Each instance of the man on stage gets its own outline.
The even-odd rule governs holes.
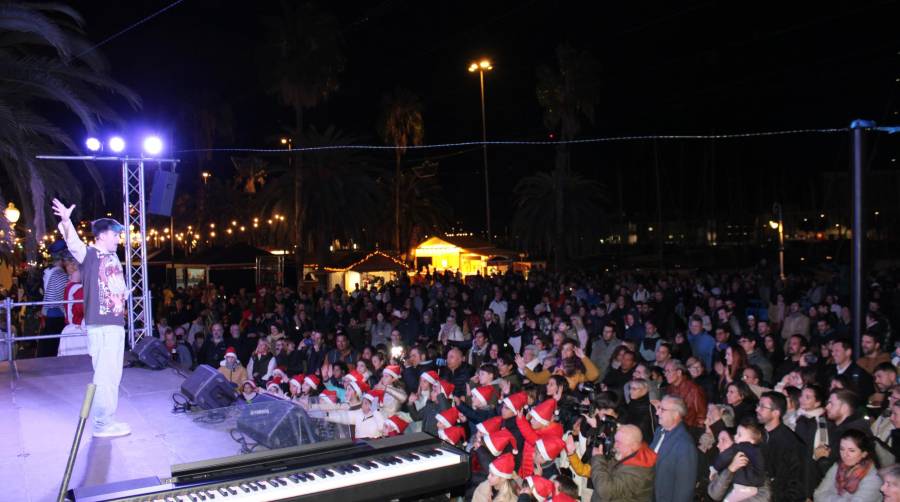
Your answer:
[[[67,207],[55,198],[52,202],[54,212],[61,220],[58,227],[72,256],[82,265],[82,279],[84,294],[84,317],[83,321],[88,338],[88,348],[94,371],[93,382],[97,387],[93,403],[94,437],[116,437],[130,434],[130,427],[125,423],[114,420],[118,402],[118,392],[122,374],[124,350],[124,320],[125,304],[128,293],[121,263],[116,253],[124,227],[114,219],[102,218],[92,222],[93,244],[87,247],[79,237],[70,217],[75,205]]]

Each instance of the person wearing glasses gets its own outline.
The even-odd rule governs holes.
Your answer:
[[[656,411],[659,421],[659,426],[649,447],[657,454],[654,482],[654,502],[689,502],[694,500],[694,493],[697,477],[698,451],[695,445],[696,442],[685,425],[685,419],[688,414],[688,408],[682,398],[672,395],[665,395],[658,405]],[[667,372],[675,362],[674,361],[667,365]]]
[[[807,500],[806,485],[806,477],[809,459],[803,454],[805,450],[802,442],[796,434],[783,424],[782,418],[787,411],[786,397],[777,392],[771,391],[763,394],[756,407],[756,417],[765,430],[763,440],[763,453],[767,474],[775,501],[798,502]]]

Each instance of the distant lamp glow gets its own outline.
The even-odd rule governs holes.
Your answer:
[[[108,140],[108,145],[110,150],[116,153],[121,153],[125,148],[125,143],[124,139],[119,136],[114,136]]]
[[[4,211],[4,215],[8,222],[13,225],[19,220],[21,214],[18,208],[16,208],[13,202],[9,202],[7,207]]]
[[[769,221],[769,225],[773,230],[777,230],[779,228],[779,224],[777,221],[771,220]]]
[[[145,138],[143,142],[143,148],[146,153],[150,155],[156,155],[160,153],[163,149],[163,143],[161,139],[157,136],[150,136]]]
[[[102,148],[102,144],[99,139],[93,137],[89,137],[85,143],[88,150],[93,152],[97,152]]]
[[[470,72],[474,72],[478,70],[479,67],[477,63],[471,63],[468,69]]]

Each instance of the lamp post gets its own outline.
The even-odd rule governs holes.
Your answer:
[[[778,231],[779,245],[779,264],[780,278],[783,282],[785,279],[784,256],[784,234],[783,215],[782,206],[777,202],[773,204],[773,214],[777,216],[777,221],[770,220],[769,224],[772,229]]]
[[[16,208],[13,202],[9,202],[7,207],[4,211],[4,215],[9,223],[11,228],[13,228],[19,219],[21,214],[18,208]]]
[[[490,212],[489,181],[488,160],[487,160],[485,100],[484,85],[484,72],[492,70],[492,64],[490,60],[486,59],[479,60],[481,61],[471,63],[468,68],[469,72],[473,73],[477,71],[479,75],[480,83],[481,111],[482,122],[483,158],[485,186],[486,216],[486,225],[488,241],[492,241],[491,219]]]

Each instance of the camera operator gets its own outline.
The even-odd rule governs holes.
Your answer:
[[[591,479],[595,488],[590,501],[597,502],[604,500],[627,501],[646,501],[651,499],[653,493],[654,467],[657,456],[642,439],[642,433],[638,427],[631,425],[623,425],[615,432],[612,455],[607,446],[599,445],[592,448],[591,467]]]
[[[606,445],[605,451],[612,456],[612,446],[615,434],[619,427],[616,394],[608,392],[598,394],[590,406],[590,410],[584,410],[583,414],[578,417],[572,428],[573,434],[567,440],[567,454],[571,468],[578,475],[587,478],[591,476],[591,468],[589,463],[591,456],[589,452],[597,445]],[[584,455],[580,456],[576,453],[576,445],[581,439],[585,440],[587,447]]]

